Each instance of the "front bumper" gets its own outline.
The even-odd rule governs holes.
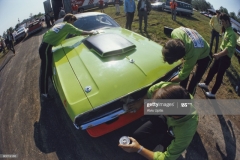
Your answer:
[[[103,135],[119,128],[143,116],[144,115],[143,106],[135,113],[129,113],[124,110],[124,104],[116,101],[120,100],[119,99],[109,104],[111,105],[106,105],[95,109],[86,113],[84,113],[75,117],[74,125],[77,129],[86,130],[93,137],[97,137]],[[158,80],[152,84],[155,84],[161,81],[169,81],[174,77],[179,74],[180,66],[178,66],[171,71],[163,77]],[[133,101],[141,97],[147,93],[149,87],[142,89],[138,91],[137,92],[138,95],[133,95],[137,93],[135,93],[129,94],[134,97],[132,100]],[[110,108],[112,109],[105,109],[103,108]],[[115,107],[114,109],[111,108]],[[104,109],[104,111],[101,110]],[[125,95],[128,96],[130,95]]]

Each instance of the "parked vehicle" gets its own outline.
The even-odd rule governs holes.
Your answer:
[[[84,0],[86,1],[80,0],[75,0],[70,2],[78,5],[78,12],[82,12],[81,13],[85,11],[86,10],[95,8],[99,7],[99,0]],[[107,7],[108,5],[108,0],[104,0],[104,6]]]
[[[28,35],[32,34],[40,30],[42,30],[43,26],[42,25],[42,20],[37,20],[33,22],[28,25]]]
[[[109,0],[108,3],[108,5],[112,5],[115,6],[115,0]],[[123,0],[119,0],[119,5],[123,5]]]
[[[143,116],[143,107],[135,113],[127,113],[126,104],[137,100],[146,94],[149,87],[154,84],[160,81],[168,81],[174,76],[178,74],[180,61],[170,65],[164,62],[161,54],[162,46],[136,33],[121,27],[119,24],[106,14],[98,12],[87,12],[74,15],[78,18],[74,23],[74,26],[80,29],[89,31],[94,29],[100,34],[89,36],[78,36],[66,39],[60,45],[53,48],[53,66],[52,64],[53,75],[52,79],[55,87],[70,118],[73,122],[76,128],[86,130],[92,137],[97,137],[112,131],[125,125]],[[64,19],[56,21],[56,25]]]
[[[152,9],[155,10],[159,11],[163,11],[165,7],[165,2],[160,2],[160,0],[158,0],[152,3],[151,4]]]
[[[24,28],[26,27],[23,27],[19,28],[17,31],[16,29],[15,41],[17,42],[24,38],[25,38],[25,37],[27,34],[28,29]]]
[[[176,11],[178,15],[185,15],[189,16],[193,15],[193,9],[191,4],[179,1],[175,1],[177,2],[177,7]],[[166,2],[164,10],[168,12],[171,12],[170,5],[171,0],[166,0]]]

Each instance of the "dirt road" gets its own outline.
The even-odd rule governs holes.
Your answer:
[[[144,158],[135,153],[129,154],[125,152],[117,146],[119,138],[124,135],[129,135],[143,122],[143,118],[114,132],[98,138],[92,138],[84,131],[76,130],[70,120],[67,116],[59,98],[51,84],[50,93],[55,96],[55,100],[47,103],[42,103],[39,97],[39,77],[40,61],[38,53],[38,48],[41,42],[43,34],[47,31],[45,29],[32,36],[27,38],[15,46],[16,50],[16,56],[13,56],[11,51],[6,55],[0,65],[1,66],[6,62],[0,72],[0,154],[18,154],[18,159],[25,160],[38,160],[47,159],[52,160],[56,159],[73,160],[77,159],[86,160],[140,160]],[[198,130],[189,148],[182,155],[179,159],[203,160],[204,159],[219,160],[224,159],[229,160],[240,159],[240,116],[206,116],[200,115],[200,120]],[[196,98],[206,98],[198,88]],[[226,86],[224,84],[221,90],[224,91]]]

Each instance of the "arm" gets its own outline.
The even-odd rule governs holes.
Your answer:
[[[236,43],[236,37],[235,32],[234,34],[228,35],[227,36],[226,40],[227,39],[228,39],[227,44],[226,44],[224,49],[218,53],[217,53],[212,56],[216,59],[217,59],[223,56],[228,55],[228,53],[231,53],[235,51]],[[225,40],[224,38],[223,41]]]
[[[183,80],[189,76],[195,65],[197,61],[197,57],[192,56],[191,58],[186,59],[184,63],[183,62],[183,67],[180,72],[179,75],[175,76],[171,81],[172,82],[179,82]]]
[[[225,49],[219,52],[220,53],[213,54],[213,58],[218,59],[223,56],[227,55],[228,53],[228,51],[226,47]]]
[[[181,82],[183,80],[180,80],[178,75],[174,77],[169,81],[174,82]]]
[[[151,10],[153,8],[151,6],[151,2],[150,4],[149,0],[147,0],[148,7],[147,10],[148,14]]]
[[[212,30],[213,28],[213,20],[214,22],[213,18],[213,16],[210,20],[209,24],[211,28]]]
[[[124,3],[124,12],[127,13],[127,1],[125,0]]]
[[[91,35],[95,33],[92,31],[84,31],[79,29],[72,25],[68,23],[65,24],[68,26],[68,31],[70,34],[79,35],[77,36],[84,35]]]

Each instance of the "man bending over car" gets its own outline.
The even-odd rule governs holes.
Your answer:
[[[52,64],[52,47],[61,44],[62,41],[66,38],[68,34],[73,34],[78,36],[83,35],[90,35],[94,34],[94,31],[84,31],[79,29],[72,25],[78,19],[72,14],[66,14],[62,22],[55,25],[49,30],[45,33],[43,37],[42,42],[39,49],[39,53],[41,60],[40,82],[40,89],[41,97],[47,99],[51,99],[51,98],[48,93],[48,78],[51,77],[52,73],[51,62]]]
[[[171,79],[171,82],[180,82],[180,85],[188,90],[190,94],[194,95],[195,93],[196,87],[205,72],[210,64],[212,59],[211,56],[209,44],[206,41],[198,32],[192,29],[183,27],[179,27],[179,28],[174,29],[171,34],[172,40],[167,41],[162,50],[163,60],[168,63],[171,64],[181,59],[183,59],[184,60],[182,69],[178,75]],[[187,88],[187,86],[189,78],[189,76],[195,65],[196,65],[196,70],[193,75],[189,84]]]

